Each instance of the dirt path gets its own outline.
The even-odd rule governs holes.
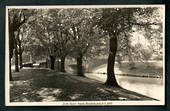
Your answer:
[[[116,88],[103,85],[101,82],[91,79],[84,77],[79,77],[75,75],[67,73],[64,73],[53,71],[46,69],[23,69],[18,73],[13,73],[14,80],[10,84],[10,101],[13,102],[47,102],[68,101],[89,101],[110,100],[151,100],[153,99],[121,88]]]

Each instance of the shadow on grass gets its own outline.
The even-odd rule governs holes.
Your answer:
[[[153,100],[153,99],[127,90],[122,88],[117,88],[109,86],[106,86],[96,80],[90,79],[85,77],[81,77],[67,73],[63,73],[49,70],[45,69],[24,69],[20,72],[14,74],[14,81],[11,82],[10,93],[10,101],[13,102],[47,102],[68,101],[94,101],[115,100]]]

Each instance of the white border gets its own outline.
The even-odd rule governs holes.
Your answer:
[[[58,6],[6,6],[6,27],[5,50],[5,89],[5,105],[8,106],[98,106],[105,105],[109,106],[116,105],[165,105],[165,5],[60,5]],[[164,100],[162,101],[68,101],[50,102],[10,102],[9,99],[10,101],[9,84],[10,86],[9,79],[9,43],[8,24],[8,9],[13,9],[11,8],[18,9],[42,9],[49,8],[47,9],[58,8],[133,8],[135,7],[162,7],[163,9],[163,79],[164,95]]]

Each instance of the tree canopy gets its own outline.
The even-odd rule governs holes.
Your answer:
[[[131,62],[138,60],[143,61],[153,58],[153,54],[161,56],[162,45],[163,31],[163,21],[160,7],[131,7],[129,8],[67,8],[45,9],[9,9],[9,30],[10,40],[10,58],[12,58],[13,50],[17,47],[15,32],[20,31],[17,33],[20,33],[18,41],[18,45],[21,46],[20,42],[24,43],[22,45],[23,50],[29,52],[33,56],[42,56],[50,58],[51,62],[51,69],[55,69],[54,68],[55,59],[61,60],[61,70],[59,71],[65,72],[65,59],[68,55],[73,58],[77,59],[77,74],[83,77],[83,57],[91,57],[104,55],[108,55],[107,72],[107,80],[106,84],[111,85],[118,86],[114,74],[114,64],[116,60],[118,61],[127,58]]]

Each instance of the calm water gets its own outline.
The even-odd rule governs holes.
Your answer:
[[[120,76],[116,76],[118,82],[121,87],[122,85],[122,87],[132,91],[134,91],[147,96],[152,97],[159,100],[163,100],[164,98],[164,94],[163,79],[157,78],[148,78],[136,77]]]
[[[164,98],[164,94],[163,79],[157,78],[148,78],[136,77],[122,76],[118,76],[117,74],[116,78],[120,86],[124,88],[141,94],[157,99],[162,101]],[[102,82],[105,82],[106,80],[106,75],[100,74],[88,73],[90,74],[86,74],[87,77],[98,80]]]

